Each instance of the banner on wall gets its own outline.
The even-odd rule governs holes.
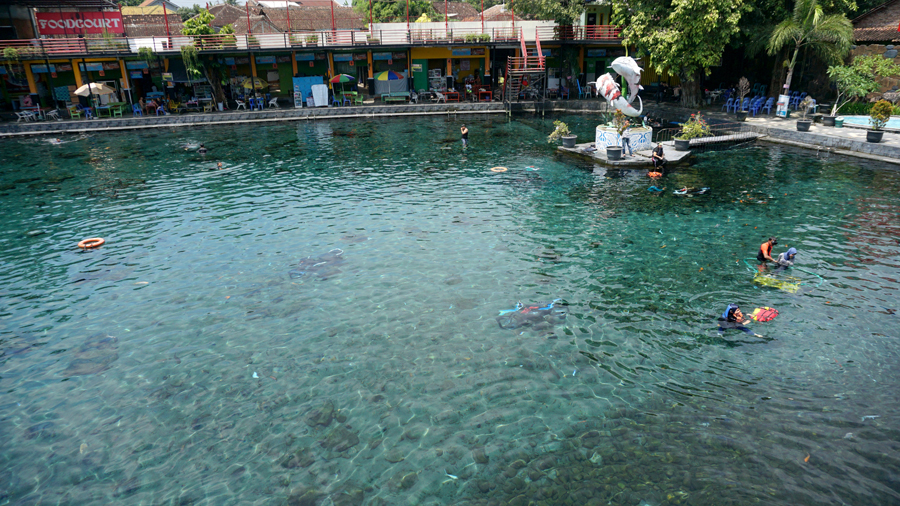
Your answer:
[[[470,56],[471,54],[471,48],[452,48],[451,52],[453,56]]]
[[[373,60],[380,61],[391,60],[391,53],[387,52],[389,53],[373,53],[372,58],[373,56]]]
[[[333,54],[333,61],[338,62],[347,62],[352,61],[352,54],[346,53],[348,54]]]
[[[120,12],[113,11],[109,12],[67,12],[45,13],[34,13],[39,35],[76,35],[81,34],[124,33],[124,23]]]
[[[33,73],[55,73],[56,69],[54,65],[49,65],[41,64],[32,64],[31,67]]]
[[[588,49],[586,53],[586,57],[591,58],[607,57],[607,50],[605,49]]]
[[[272,64],[276,63],[276,61],[275,56],[257,56],[256,59],[256,63],[259,64]]]
[[[131,70],[139,70],[149,68],[149,64],[145,61],[126,61],[126,69]]]
[[[143,77],[143,72],[141,71],[134,71],[130,72],[130,78],[133,79],[142,79]]]
[[[296,61],[314,61],[315,57],[314,53],[296,53],[295,57]]]
[[[79,63],[79,67],[81,71],[92,71],[101,72],[103,71],[103,67],[102,63]]]

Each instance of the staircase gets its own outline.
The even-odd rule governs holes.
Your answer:
[[[509,57],[505,76],[506,88],[504,92],[504,102],[519,101],[543,101],[546,94],[546,77],[545,58],[542,54],[540,40],[536,38],[535,45],[528,48],[523,35],[520,31],[521,57]]]

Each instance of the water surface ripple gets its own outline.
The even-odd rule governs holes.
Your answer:
[[[773,145],[698,155],[693,163],[652,184],[641,172],[604,171],[554,154],[544,140],[552,119],[467,118],[471,147],[463,152],[458,139],[460,120],[451,118],[377,119],[72,136],[55,146],[40,138],[0,140],[0,213],[0,358],[1,504],[276,504],[331,505],[458,504],[789,505],[900,504],[898,308],[900,177],[894,168]],[[795,293],[753,283],[753,259],[761,241],[778,235],[777,253],[796,246],[799,288]],[[749,325],[760,337],[716,330],[716,318],[728,302],[779,308],[777,320]],[[565,313],[498,319],[499,311],[554,301]],[[590,138],[596,118],[563,117],[582,138]],[[685,186],[711,186],[711,195],[683,198],[670,192]],[[79,251],[77,241],[99,235],[107,240],[98,250]],[[204,157],[184,147],[202,142],[211,150]]]

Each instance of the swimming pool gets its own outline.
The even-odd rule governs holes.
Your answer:
[[[557,155],[545,141],[553,119],[466,118],[471,147],[463,152],[455,118],[378,119],[130,132],[67,138],[57,147],[37,138],[0,140],[2,298],[0,448],[5,498],[12,504],[341,504],[477,504],[517,502],[631,504],[889,504],[898,502],[897,300],[900,176],[892,167],[773,145],[710,154],[652,184],[667,190],[650,193],[644,172],[603,171]],[[780,237],[776,253],[795,245],[798,264],[826,280],[789,293],[758,285],[744,263],[770,234]],[[779,308],[777,320],[750,325],[765,338],[716,332],[716,316],[730,303]],[[566,318],[522,318],[514,329],[497,319],[500,311],[559,299]],[[591,117],[562,117],[582,139],[593,135]],[[675,197],[671,191],[686,186],[713,188],[708,195]],[[107,240],[99,249],[79,252],[76,242],[97,235]],[[202,142],[211,150],[205,157],[182,147]]]
[[[865,126],[871,126],[871,119],[869,115],[861,116],[844,116],[844,123],[849,124]],[[885,128],[892,129],[900,129],[900,118],[893,117],[886,123]]]

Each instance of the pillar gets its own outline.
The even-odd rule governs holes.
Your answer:
[[[29,92],[33,94],[38,93],[36,84],[33,73],[31,69],[31,64],[22,62],[25,69],[26,78],[28,82],[29,88]]]
[[[291,54],[292,70],[292,76],[296,76],[298,73],[298,66],[296,58],[296,52],[292,50]]]
[[[76,88],[84,84],[79,66],[78,60],[69,60],[72,65],[75,77],[76,83]]]

